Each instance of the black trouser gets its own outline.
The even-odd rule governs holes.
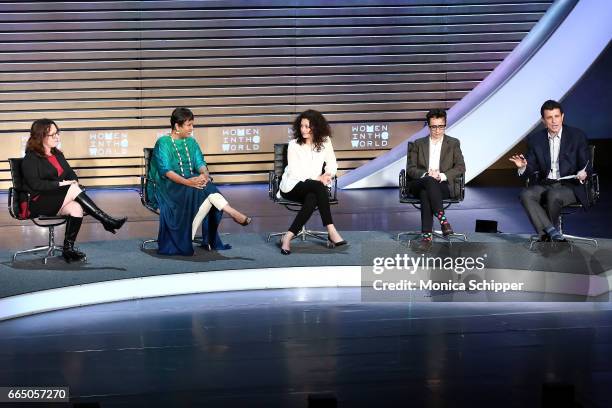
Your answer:
[[[549,183],[550,184],[537,185],[528,187],[521,191],[520,200],[527,213],[530,220],[534,228],[538,234],[543,234],[545,229],[551,226],[558,227],[558,221],[563,207],[578,201],[573,189],[559,182]]]
[[[290,192],[284,193],[281,190],[281,196],[286,199],[302,203],[302,207],[296,216],[289,230],[294,234],[298,234],[311,216],[315,209],[318,207],[323,225],[326,226],[333,223],[330,210],[328,190],[326,186],[319,181],[310,179],[303,182],[299,182]]]
[[[442,199],[450,197],[450,193],[449,186],[447,181],[439,182],[431,176],[426,176],[419,179],[413,180],[409,182],[409,193],[420,198],[421,204],[421,228],[423,232],[432,232],[433,222],[433,215],[443,210],[443,206]]]

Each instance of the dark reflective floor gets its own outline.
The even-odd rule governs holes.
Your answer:
[[[54,312],[0,323],[0,386],[69,385],[76,402],[99,402],[101,407],[307,407],[308,397],[331,392],[340,407],[406,406],[417,407],[541,407],[543,383],[559,382],[574,387],[577,401],[584,407],[612,407],[612,313],[609,303],[466,303],[418,302],[407,304],[361,303],[358,289],[316,289],[207,294],[127,302]],[[339,192],[340,205],[332,210],[338,229],[387,231],[419,229],[419,211],[398,203],[396,188]],[[519,188],[506,187],[469,187],[465,202],[448,210],[448,217],[457,231],[473,231],[475,219],[497,219],[502,232],[527,233],[532,231],[517,199]],[[90,193],[109,213],[129,215],[129,222],[115,235],[109,234],[88,218],[79,237],[80,242],[156,236],[158,218],[141,206],[135,190],[95,190]],[[283,231],[294,216],[268,200],[266,186],[221,186],[232,205],[255,217],[249,232]],[[607,214],[612,203],[605,195],[596,208],[567,217],[566,231],[580,235],[612,238],[611,218]],[[45,231],[0,212],[0,248],[15,249],[45,242]],[[226,219],[221,226],[224,232],[239,232],[243,228]],[[320,228],[320,221],[314,216],[310,226]],[[6,202],[6,194],[0,194],[0,205]]]
[[[540,407],[543,383],[560,382],[575,386],[576,400],[585,407],[612,407],[609,386],[612,382],[612,306],[608,303],[435,303],[435,297],[412,303],[361,303],[359,289],[301,289],[196,295],[109,304],[49,313],[0,323],[0,386],[69,385],[75,402],[98,402],[101,407],[161,406],[166,407],[306,407],[308,396],[332,392],[341,407],[403,406],[426,407]]]

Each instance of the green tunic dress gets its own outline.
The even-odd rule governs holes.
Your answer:
[[[149,174],[149,195],[152,205],[160,210],[158,241],[158,253],[166,255],[194,255],[191,234],[192,223],[198,210],[208,195],[220,192],[211,180],[203,190],[175,183],[164,175],[170,170],[186,178],[197,176],[201,167],[207,165],[197,142],[191,137],[183,139],[173,139],[168,135],[159,138],[153,151]],[[227,249],[231,246],[222,244],[217,231],[223,213],[213,207],[202,224],[202,246],[214,249]]]

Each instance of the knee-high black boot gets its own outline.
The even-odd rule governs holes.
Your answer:
[[[82,261],[86,260],[86,255],[74,248],[74,244],[82,223],[82,218],[69,216],[66,223],[63,250],[62,255],[65,261],[69,263],[75,261]]]
[[[127,217],[125,217],[118,219],[110,216],[103,211],[95,204],[91,198],[87,196],[85,192],[81,192],[74,200],[79,203],[87,213],[97,220],[101,222],[104,228],[113,234],[117,232],[114,230],[120,229],[127,219]]]

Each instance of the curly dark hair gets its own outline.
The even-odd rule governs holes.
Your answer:
[[[27,142],[25,152],[31,151],[42,157],[46,156],[43,144],[43,140],[49,133],[52,125],[56,126],[57,132],[60,132],[60,129],[54,121],[49,119],[40,119],[33,122],[30,133],[30,137]],[[55,154],[61,151],[56,148],[52,148],[50,153]]]
[[[332,138],[331,129],[329,124],[323,115],[319,112],[315,110],[310,109],[303,112],[297,116],[293,123],[293,138],[296,139],[297,143],[301,145],[306,142],[301,133],[301,123],[302,119],[307,119],[311,128],[313,137],[313,144],[318,152],[327,138]]]

